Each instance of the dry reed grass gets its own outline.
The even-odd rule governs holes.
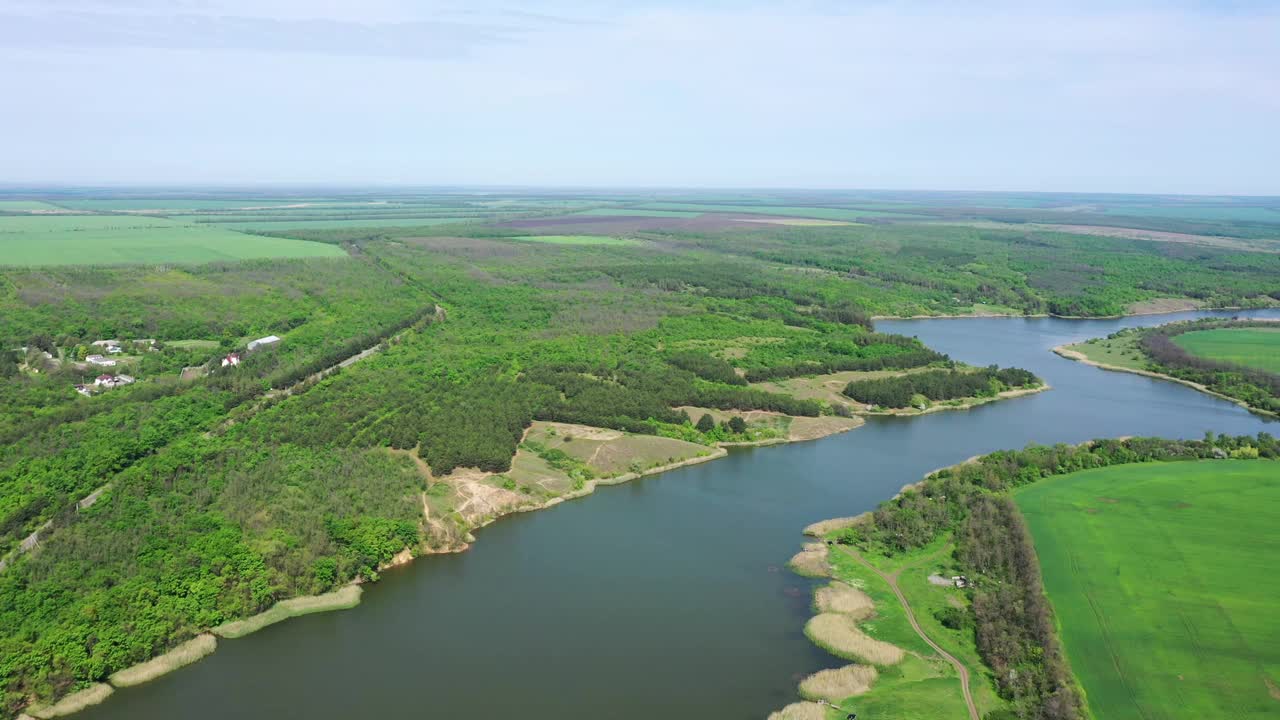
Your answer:
[[[312,613],[352,608],[359,604],[362,589],[357,585],[348,585],[336,591],[316,596],[305,596],[282,601],[263,613],[241,620],[229,622],[212,629],[215,635],[225,638],[239,638],[282,620]]]
[[[102,702],[113,693],[113,688],[105,683],[98,683],[78,692],[66,696],[53,705],[28,708],[25,713],[39,720],[47,720],[51,718],[66,716]]]
[[[848,698],[865,693],[870,689],[879,675],[874,667],[862,665],[849,665],[839,668],[820,671],[804,679],[800,685],[800,692],[803,697],[814,699],[824,699],[837,704]]]
[[[830,573],[830,566],[827,558],[828,552],[825,543],[806,543],[801,552],[796,554],[789,562],[789,566],[799,575],[810,577],[828,577]]]
[[[836,613],[822,613],[812,618],[805,626],[805,633],[814,643],[837,656],[883,666],[896,664],[904,658],[904,651],[896,646],[870,637],[857,627],[856,622],[847,616]]]
[[[216,638],[211,634],[206,633],[179,645],[169,652],[144,662],[114,673],[109,678],[109,682],[116,687],[129,687],[147,682],[179,668],[195,662],[212,653],[216,648]]]
[[[869,617],[874,611],[874,604],[871,598],[864,592],[850,585],[839,582],[834,582],[826,586],[818,589],[815,594],[815,604],[820,613],[839,613],[844,614],[855,620],[860,620]]]

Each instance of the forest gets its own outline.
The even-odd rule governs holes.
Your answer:
[[[1007,390],[1040,386],[1043,382],[1030,372],[1019,368],[1000,368],[993,366],[970,371],[953,368],[948,370],[934,370],[876,379],[859,380],[848,383],[844,389],[843,394],[864,404],[889,408],[903,408],[911,406],[917,395],[929,401],[941,401],[962,398],[978,398],[993,397]]]
[[[1096,440],[1079,445],[1033,446],[1023,450],[996,452],[935,473],[879,507],[863,523],[840,532],[837,541],[892,555],[921,548],[946,533],[956,542],[955,559],[971,582],[970,618],[983,662],[991,669],[999,692],[1012,706],[1003,717],[1054,720],[1084,719],[1083,701],[1064,656],[1055,630],[1052,609],[1044,596],[1038,562],[1027,526],[1010,495],[1012,490],[1050,476],[1126,463],[1163,462],[1230,457],[1280,459],[1280,441],[1264,432],[1255,437],[1216,436],[1209,432],[1203,440],[1174,440],[1142,438]]]
[[[1177,244],[1113,241],[1054,233],[904,225],[689,227],[628,232],[626,245],[556,245],[512,240],[538,231],[506,225],[512,216],[544,220],[562,205],[463,225],[294,228],[283,234],[342,248],[343,257],[255,259],[231,262],[4,268],[0,281],[0,715],[13,716],[33,702],[55,698],[170,648],[214,625],[260,612],[280,599],[327,591],[358,578],[375,580],[378,566],[403,548],[452,548],[469,529],[452,511],[459,500],[441,478],[460,468],[506,473],[531,421],[560,421],[710,444],[743,435],[742,413],[759,410],[809,417],[839,413],[845,406],[761,389],[755,382],[846,371],[913,371],[911,384],[860,385],[848,394],[897,408],[904,388],[934,400],[1038,383],[1017,369],[953,370],[951,359],[910,338],[874,331],[873,316],[972,312],[978,304],[1018,312],[1108,314],[1150,297],[1193,297],[1209,303],[1268,303],[1280,268],[1273,255]],[[75,390],[105,371],[87,359],[107,339],[121,343],[111,373],[130,374],[138,382],[85,396]],[[270,334],[283,339],[271,350],[248,352],[247,342]],[[679,406],[734,412],[719,425]],[[424,523],[424,502],[438,509],[441,525]],[[19,545],[39,530],[38,548],[24,553]]]

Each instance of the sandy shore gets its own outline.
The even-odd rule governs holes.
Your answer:
[[[985,398],[967,398],[963,404],[956,405],[942,404],[935,404],[923,410],[909,409],[899,409],[879,411],[864,410],[855,411],[858,415],[867,416],[887,416],[914,417],[942,411],[959,410],[967,410],[1001,400],[1023,397],[1052,389],[1052,386],[1047,383],[1033,388],[1020,388],[1001,392],[994,396]]]
[[[1242,400],[1225,395],[1212,390],[1202,384],[1161,373],[1147,370],[1123,367],[1095,361],[1090,359],[1082,353],[1069,348],[1082,343],[1052,347],[1052,351],[1062,357],[1106,370],[1129,373],[1168,381],[1181,384],[1199,391],[1231,402],[1256,414],[1272,417],[1276,417],[1280,415],[1260,408],[1252,407]]]

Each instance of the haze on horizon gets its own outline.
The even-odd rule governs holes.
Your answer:
[[[0,182],[114,184],[348,184],[878,188],[1280,195],[1280,8],[1263,2],[979,4],[642,2],[572,3],[252,0],[0,0],[0,50],[7,110],[0,117],[6,152]]]

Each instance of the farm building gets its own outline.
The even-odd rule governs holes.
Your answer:
[[[92,386],[87,385],[83,384],[76,384],[74,387],[77,392],[87,397],[92,396]]]
[[[94,341],[91,344],[96,347],[104,348],[119,347],[121,343],[117,340],[113,339],[107,339]]]
[[[113,388],[131,384],[136,380],[132,377],[127,375],[114,375],[104,374],[98,376],[95,380],[94,385],[99,387],[108,388]]]
[[[108,359],[99,354],[95,354],[86,356],[85,360],[91,364],[106,367],[112,367],[117,364],[115,360]]]
[[[249,342],[247,348],[251,352],[276,346],[281,342],[281,338],[274,335],[271,335]]]
[[[230,353],[223,358],[221,362],[222,367],[232,366],[234,367],[239,365],[241,361],[241,356],[237,353]]]

